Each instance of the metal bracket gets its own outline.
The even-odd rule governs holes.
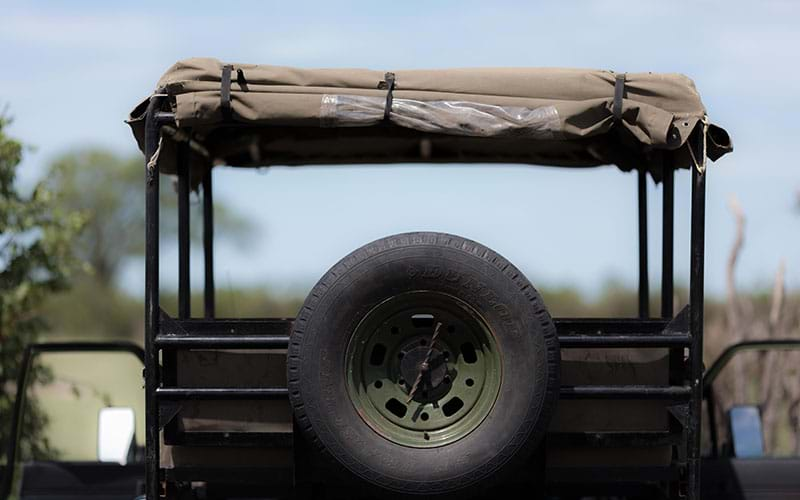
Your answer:
[[[164,335],[183,336],[188,336],[189,334],[181,325],[166,313],[163,309],[159,308],[160,320],[159,322],[160,326],[160,334]]]
[[[688,334],[689,330],[689,306],[687,305],[667,324],[662,332],[663,335],[672,334]]]
[[[175,418],[182,408],[182,406],[179,402],[166,400],[159,402],[159,430],[163,430]]]
[[[707,164],[707,147],[709,123],[707,115],[705,114],[701,120],[702,127],[701,134],[701,152],[702,156],[699,161],[693,150],[693,146],[691,142],[687,143],[687,148],[690,154],[694,166],[699,174],[702,175],[705,173]]]
[[[692,429],[690,429],[693,417],[690,414],[690,403],[674,405],[668,407],[669,412],[678,422],[682,428],[680,434],[682,437],[687,439],[691,435]],[[675,446],[679,463],[687,460],[688,452],[689,451],[686,446]],[[694,433],[699,430],[694,429]]]
[[[668,410],[671,415],[677,420],[684,429],[686,428],[689,421],[689,404],[679,404],[675,405],[668,406]]]

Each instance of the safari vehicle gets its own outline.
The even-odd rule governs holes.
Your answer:
[[[147,414],[146,498],[176,498],[202,484],[208,497],[307,495],[316,497],[494,495],[505,489],[553,495],[629,495],[699,498],[700,484],[700,420],[702,396],[704,211],[707,164],[733,149],[726,131],[710,123],[693,82],[682,75],[559,69],[467,69],[384,72],[343,69],[314,70],[191,59],[176,63],[158,82],[155,93],[133,109],[129,121],[146,161],[146,290],[145,383]],[[533,164],[583,168],[612,164],[638,175],[639,219],[639,315],[635,318],[587,319],[551,318],[538,291],[515,266],[482,244],[445,233],[414,233],[389,236],[359,248],[331,268],[311,291],[296,318],[216,318],[214,308],[212,173],[214,165],[251,167],[422,162]],[[177,175],[179,309],[173,318],[159,307],[159,175]],[[673,315],[674,171],[691,169],[691,247],[689,304]],[[645,184],[648,175],[660,183],[664,192],[661,303],[658,318],[650,315]],[[202,187],[206,300],[201,318],[190,311],[189,193]]]
[[[733,149],[726,131],[710,123],[694,84],[683,75],[564,69],[463,69],[384,72],[342,69],[322,70],[222,63],[211,58],[179,61],[159,80],[155,92],[132,110],[129,121],[145,160],[146,204],[145,384],[146,412],[146,499],[307,497],[322,498],[515,496],[570,498],[608,496],[638,498],[700,498],[703,318],[704,219],[707,164]],[[612,165],[638,176],[639,316],[628,318],[552,318],[535,287],[514,265],[484,245],[451,234],[421,232],[389,236],[359,248],[331,268],[311,291],[296,318],[219,318],[215,315],[212,178],[213,166],[252,167],[423,162],[529,164],[576,168]],[[179,305],[176,318],[167,314],[159,304],[159,184],[162,174],[177,176]],[[674,177],[676,169],[691,169],[690,304],[676,309],[673,301]],[[656,316],[649,312],[646,176],[660,183],[663,194],[661,310]],[[202,315],[191,313],[189,195],[194,188],[202,192],[204,299]]]

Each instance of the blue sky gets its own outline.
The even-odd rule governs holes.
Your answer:
[[[781,258],[786,258],[788,285],[800,288],[800,211],[796,210],[800,176],[794,149],[800,135],[797,52],[800,47],[800,4],[791,1],[725,2],[576,1],[572,2],[164,2],[45,2],[4,0],[0,20],[0,100],[16,119],[10,132],[37,148],[25,159],[22,182],[37,180],[52,157],[74,146],[102,145],[123,153],[134,151],[134,142],[123,120],[132,106],[149,93],[164,70],[178,59],[206,55],[229,61],[313,67],[368,67],[379,69],[485,66],[570,66],[632,71],[684,72],[695,80],[713,121],[730,130],[737,151],[711,166],[708,188],[707,289],[712,293],[724,292],[724,268],[734,229],[727,205],[730,196],[736,195],[747,214],[747,237],[738,277],[740,287],[768,287]],[[330,265],[356,247],[384,235],[411,230],[440,230],[473,238],[497,250],[523,269],[532,281],[543,285],[574,285],[591,294],[612,276],[632,286],[636,276],[636,178],[608,167],[582,172],[549,167],[495,166],[421,166],[329,167],[217,173],[217,197],[242,211],[252,211],[258,234],[245,248],[219,244],[217,275],[219,286],[242,284],[305,291]],[[688,173],[676,177],[676,276],[685,282],[688,265]],[[660,249],[660,190],[650,184],[650,247]],[[142,288],[142,265],[132,262],[125,274],[125,284],[131,291]],[[174,281],[174,252],[164,254],[165,280]],[[658,283],[661,258],[656,250],[651,261],[651,282]]]

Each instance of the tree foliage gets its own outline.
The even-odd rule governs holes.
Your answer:
[[[76,254],[91,266],[91,270],[100,286],[106,289],[114,287],[121,266],[128,258],[141,256],[144,252],[144,167],[141,155],[123,156],[102,148],[88,148],[67,153],[59,157],[51,164],[47,183],[60,193],[59,202],[64,210],[78,210],[87,214],[86,226],[75,246]],[[169,182],[162,182],[160,227],[164,246],[174,242],[177,231],[177,199]],[[249,226],[218,200],[215,204],[215,219],[218,237],[243,239],[249,234]],[[201,203],[194,201],[192,213],[192,237],[199,240],[201,233]]]
[[[82,212],[63,209],[58,202],[58,195],[44,183],[37,184],[30,194],[22,194],[15,183],[17,170],[22,159],[24,149],[21,143],[4,134],[10,120],[0,115],[0,442],[4,448],[9,436],[10,418],[13,405],[15,386],[23,350],[26,345],[36,341],[47,326],[38,310],[45,298],[66,288],[77,263],[72,251],[72,243],[85,223],[85,216]],[[46,418],[34,400],[30,398],[22,428],[21,457],[42,458],[52,456],[54,452],[42,432],[47,423]],[[29,379],[29,386],[34,383],[46,383],[50,377],[46,369],[35,368]]]

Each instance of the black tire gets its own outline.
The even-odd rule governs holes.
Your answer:
[[[432,495],[480,491],[501,479],[528,458],[542,440],[558,397],[560,352],[554,324],[538,292],[517,268],[493,251],[473,241],[447,234],[419,232],[386,237],[359,248],[332,267],[310,292],[293,326],[288,353],[288,387],[296,421],[313,447],[331,457],[353,475],[382,489],[407,495]],[[430,290],[455,296],[479,313],[493,332],[502,358],[502,380],[495,404],[480,425],[462,439],[437,448],[416,448],[399,445],[379,435],[361,419],[348,395],[345,378],[345,353],[351,333],[360,320],[376,305],[397,294],[417,290]]]

